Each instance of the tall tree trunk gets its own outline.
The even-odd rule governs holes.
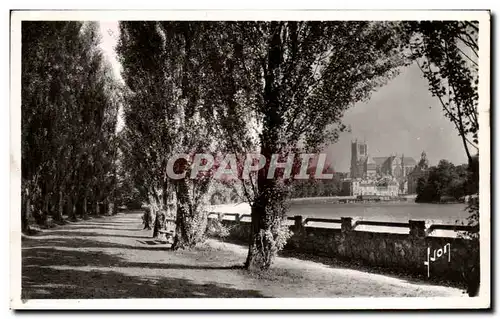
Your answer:
[[[173,245],[171,246],[173,250],[189,248],[195,244],[190,242],[188,234],[189,232],[187,221],[189,210],[189,202],[188,193],[189,191],[185,179],[180,179],[182,180],[177,181],[175,187],[177,202],[176,227]]]
[[[50,207],[50,196],[48,192],[43,196],[43,204],[42,209],[39,220],[38,219],[38,224],[43,226],[47,226],[48,222],[49,211]]]
[[[157,203],[157,209],[153,216],[154,216],[153,234],[153,238],[157,238],[161,237],[159,231],[165,229],[166,221],[168,214],[168,185],[166,181],[162,187],[161,198],[158,197],[155,191],[155,200]]]
[[[111,211],[112,211],[111,207],[111,203],[110,203],[108,198],[107,197],[102,200],[102,209],[101,213],[102,215],[107,216],[111,215]]]
[[[94,207],[95,211],[95,215],[98,216],[102,215],[102,211],[101,208],[102,204],[98,201],[100,200],[95,199],[94,203],[95,209]]]
[[[116,215],[118,212],[118,206],[115,201],[113,204],[112,213],[112,215]]]
[[[264,114],[261,142],[261,153],[266,159],[266,166],[258,172],[257,183],[257,196],[252,206],[252,230],[247,258],[245,265],[248,270],[267,270],[271,265],[274,257],[279,249],[280,233],[281,223],[285,213],[285,194],[278,184],[276,177],[269,179],[267,177],[271,157],[280,150],[277,143],[280,139],[279,131],[283,125],[283,119],[279,95],[280,87],[279,79],[283,53],[281,41],[281,22],[272,22],[270,29],[272,35],[270,40],[266,66],[264,72],[265,83],[264,88],[264,101],[261,107]]]
[[[156,192],[156,190],[153,190],[153,193],[151,197],[150,195],[150,206],[151,210],[150,212],[152,215],[154,220],[153,225],[153,233],[152,238],[157,238],[159,234],[159,230],[161,229],[161,203],[159,198]]]
[[[98,189],[96,186],[94,189],[94,195],[93,202],[95,206],[95,214],[96,216],[100,216],[104,214],[105,213],[103,208],[102,193],[98,191]]]
[[[90,216],[97,216],[97,212],[96,208],[97,206],[97,202],[95,190],[94,188],[90,188],[90,192],[86,192],[86,194],[85,198],[87,199],[86,203],[87,209],[87,214]]]
[[[276,180],[267,179],[260,182],[259,195],[251,207],[251,231],[249,248],[245,267],[250,270],[255,271],[267,270],[272,264],[273,260],[277,253],[282,247],[281,242],[286,241],[286,234],[281,233],[282,223],[286,213],[285,205],[286,195],[284,188],[277,184]]]
[[[82,218],[85,220],[89,219],[88,214],[88,209],[87,196],[85,195],[83,199],[82,206]]]
[[[143,229],[149,230],[153,229],[151,227],[152,220],[153,218],[152,211],[151,207],[146,207],[146,208],[143,214],[143,223],[144,227]],[[156,220],[156,217],[155,218]]]
[[[167,181],[165,181],[162,188],[162,207],[163,209],[166,213],[167,216],[169,212],[169,196],[168,189],[169,191],[169,186]]]
[[[467,182],[467,194],[475,194],[479,192],[479,154],[477,154],[477,157],[474,157],[469,160],[468,170],[469,174]]]
[[[53,212],[54,214],[53,216],[55,221],[59,223],[62,223],[63,221],[63,210],[64,206],[63,195],[62,190],[59,190],[59,191],[56,198],[57,202],[56,206]]]
[[[153,238],[159,238],[160,236],[160,230],[164,230],[166,216],[164,211],[160,209],[159,208],[156,212],[154,225]]]
[[[76,196],[75,200],[75,210],[77,217],[83,219],[84,215],[83,210],[83,197],[81,194],[77,193],[74,195]]]
[[[22,199],[22,218],[21,220],[22,232],[25,233],[29,231],[29,223],[31,216],[31,199],[30,201],[29,191],[27,187],[26,186],[23,190]]]
[[[73,195],[70,194],[67,198],[67,202],[68,212],[67,212],[69,220],[75,222],[73,221],[77,221],[77,219],[76,212],[74,204]]]
[[[177,202],[176,229],[174,239],[172,246],[172,250],[183,249],[188,249],[195,246],[204,240],[207,224],[207,215],[202,211],[195,208],[193,204],[188,183],[186,178],[176,181],[176,196]]]

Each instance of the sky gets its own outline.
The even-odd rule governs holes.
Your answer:
[[[404,69],[399,75],[377,91],[373,93],[370,99],[364,103],[357,103],[344,114],[343,122],[351,127],[351,133],[343,133],[337,142],[326,149],[330,154],[336,171],[348,172],[350,165],[350,146],[351,140],[366,141],[369,156],[388,156],[392,154],[402,155],[419,159],[422,151],[426,152],[430,165],[435,165],[442,159],[446,159],[456,164],[464,164],[467,160],[461,139],[453,124],[446,118],[437,97],[432,97],[428,89],[427,80],[423,78],[420,70],[416,64]]]
[[[101,42],[100,46],[103,51],[113,67],[114,74],[117,79],[121,80],[121,76],[120,74],[121,70],[121,66],[117,59],[117,56],[115,51],[115,47],[119,38],[119,27],[117,21],[100,21]]]
[[[425,151],[431,165],[435,165],[442,159],[448,160],[455,164],[462,164],[467,162],[465,152],[460,138],[452,123],[446,118],[437,98],[430,96],[427,83],[416,64],[402,70],[400,74],[383,87],[372,93],[371,97],[368,101],[355,104],[344,114],[343,122],[351,127],[351,133],[346,132],[342,134],[337,142],[325,148],[332,165],[337,172],[349,172],[350,164],[350,144],[352,140],[365,141],[368,147],[368,154],[375,157],[396,154],[400,156],[411,157],[418,161],[421,153]],[[119,36],[118,21],[100,21],[100,27],[102,38],[101,47],[113,67],[115,76],[121,81],[121,66],[117,59],[115,48]],[[122,127],[123,123],[120,117],[118,125]]]

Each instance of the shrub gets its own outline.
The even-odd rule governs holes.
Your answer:
[[[212,237],[224,239],[228,237],[232,228],[224,225],[218,218],[213,218],[208,220],[207,226],[207,230],[206,232],[207,236]]]
[[[462,233],[458,236],[468,240],[469,256],[467,262],[462,265],[462,277],[467,287],[467,292],[471,298],[478,295],[480,283],[480,256],[479,251],[480,247],[479,238],[479,229],[476,230]],[[479,226],[479,201],[471,201],[467,207],[469,213],[468,220],[468,226]]]

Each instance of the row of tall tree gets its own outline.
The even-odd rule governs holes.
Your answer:
[[[115,133],[120,92],[112,77],[111,69],[107,64],[98,46],[100,41],[97,23],[23,21],[22,26],[22,166],[22,229],[27,232],[31,223],[45,225],[50,217],[57,222],[63,222],[63,213],[69,215],[71,219],[76,219],[77,215],[84,218],[91,214],[102,214],[113,201],[115,182],[115,159],[118,146]]]

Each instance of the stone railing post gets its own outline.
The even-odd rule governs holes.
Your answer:
[[[425,221],[417,220],[409,220],[409,238],[411,245],[411,249],[407,249],[405,252],[409,261],[408,267],[413,267],[417,271],[424,271],[425,268],[424,263],[426,259],[426,252],[427,248],[426,243],[426,230]]]
[[[239,222],[238,223],[241,221],[241,218],[240,214],[236,214],[238,215],[235,215],[235,222]]]
[[[353,221],[351,217],[341,217],[341,232],[339,244],[337,249],[340,256],[347,257],[352,257],[352,253],[353,237],[351,236],[353,233]]]
[[[352,217],[341,217],[341,232],[344,234],[346,234],[352,231],[353,231]]]
[[[294,231],[297,233],[301,233],[303,230],[304,225],[303,224],[303,217],[300,215],[295,215],[294,218]]]
[[[224,213],[218,213],[218,219],[221,223],[222,222],[224,215]]]
[[[409,228],[410,228],[409,232],[410,238],[415,239],[424,239],[426,236],[426,232],[425,221],[415,220],[409,220]]]

